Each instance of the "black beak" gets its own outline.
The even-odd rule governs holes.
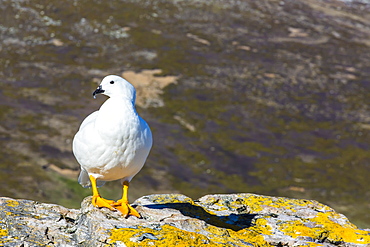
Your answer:
[[[96,98],[96,95],[102,93],[106,92],[104,91],[106,90],[103,90],[101,85],[99,85],[99,86],[93,93],[93,97]]]

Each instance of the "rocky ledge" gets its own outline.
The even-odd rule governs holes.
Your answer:
[[[370,229],[362,230],[351,224],[345,216],[336,212],[331,208],[316,201],[264,196],[252,194],[236,194],[208,195],[194,201],[190,198],[180,194],[161,194],[141,197],[133,204],[142,215],[142,220],[135,217],[124,218],[117,212],[93,207],[90,202],[90,197],[85,198],[81,205],[81,209],[69,209],[58,205],[42,203],[28,200],[18,200],[4,197],[0,199],[0,246],[370,246]]]

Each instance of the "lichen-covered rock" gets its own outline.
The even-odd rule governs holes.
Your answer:
[[[81,209],[68,209],[61,206],[36,202],[27,200],[18,200],[7,198],[0,198],[0,246],[141,246],[365,246],[370,246],[370,230],[362,230],[351,224],[345,216],[337,213],[328,206],[313,201],[245,194],[208,195],[194,201],[188,197],[179,194],[148,195],[138,199],[134,204],[142,216],[142,220],[135,217],[124,218],[117,212],[113,212],[107,209],[99,209],[92,206],[89,197],[83,201]]]

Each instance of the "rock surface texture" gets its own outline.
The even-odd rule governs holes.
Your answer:
[[[134,204],[142,216],[142,220],[135,217],[124,218],[117,212],[95,208],[90,204],[91,198],[87,197],[82,203],[81,209],[69,209],[58,205],[48,204],[27,200],[17,200],[9,198],[0,198],[0,246],[370,246],[370,229],[362,230],[350,223],[346,217],[335,212],[332,208],[314,201],[264,196],[252,194],[230,194],[208,195],[194,201],[190,198],[180,194],[161,194],[141,197]]]

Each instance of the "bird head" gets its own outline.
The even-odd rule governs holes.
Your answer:
[[[121,77],[114,75],[107,75],[102,81],[98,87],[93,93],[94,98],[95,98],[97,94],[102,94],[112,98],[113,97],[117,97],[126,98],[130,99],[133,103],[135,103],[136,93],[136,91],[132,84],[131,84],[127,81]]]

